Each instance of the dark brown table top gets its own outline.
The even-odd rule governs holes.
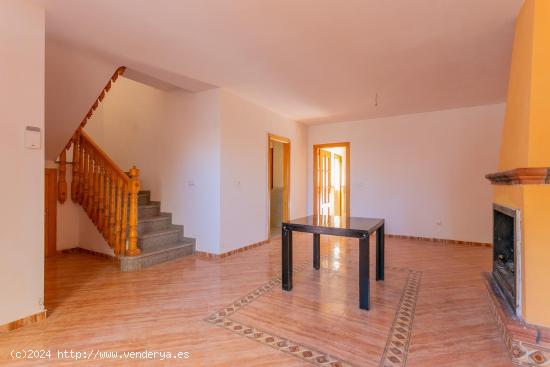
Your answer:
[[[369,234],[375,231],[384,224],[384,219],[374,218],[355,217],[333,216],[308,216],[283,222],[283,228],[296,231],[354,237],[359,237],[364,234]]]

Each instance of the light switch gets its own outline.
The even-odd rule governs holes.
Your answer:
[[[24,134],[24,144],[25,148],[32,149],[40,149],[41,147],[41,129],[38,127],[30,126],[26,126]]]

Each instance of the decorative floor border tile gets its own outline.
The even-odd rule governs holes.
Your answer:
[[[231,332],[258,342],[285,353],[292,355],[313,365],[321,367],[353,367],[353,365],[338,358],[305,345],[276,335],[272,333],[249,326],[234,320],[230,316],[251,303],[281,283],[281,278],[276,276],[253,291],[229,304],[222,309],[211,314],[203,320]],[[421,272],[403,268],[390,268],[394,270],[407,271],[409,272],[392,326],[389,333],[385,349],[380,362],[380,367],[402,367],[406,365],[406,361],[420,284]],[[307,266],[311,264],[311,259],[293,268],[294,272],[300,272]],[[322,259],[329,258],[325,254]]]
[[[308,362],[316,366],[325,367],[352,367],[352,365],[341,360],[335,357],[307,346],[276,335],[241,323],[230,318],[216,319],[216,325],[224,328],[238,335],[246,337],[285,353],[289,354]]]
[[[405,366],[411,337],[412,328],[419,291],[421,277],[422,273],[414,270],[409,270],[409,274],[406,283],[392,326],[389,333],[385,349],[380,362],[380,367],[398,367]]]
[[[228,317],[255,300],[264,294],[269,291],[276,285],[281,283],[281,277],[274,277],[269,281],[260,286],[253,291],[242,297],[236,300],[222,309],[213,313],[204,320],[211,323],[216,323],[216,321]],[[302,271],[305,267],[311,264],[311,260],[308,260],[303,263],[297,266],[293,266],[293,271],[298,272]],[[326,258],[327,256],[321,257]]]

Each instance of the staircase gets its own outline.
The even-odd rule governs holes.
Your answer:
[[[115,71],[74,133],[59,156],[58,201],[62,205],[68,197],[68,186],[66,177],[67,165],[67,152],[72,149],[72,177],[70,197],[74,203],[80,205],[97,228],[120,261],[121,271],[133,271],[195,253],[195,239],[183,237],[183,226],[172,224],[172,214],[160,212],[160,202],[150,201],[150,191],[140,191],[139,170],[134,166],[126,173],[116,163],[83,129],[118,77],[124,73],[126,67],[120,67]]]
[[[195,253],[195,239],[184,237],[183,233],[185,228],[181,225],[176,225],[172,224],[172,213],[161,212],[161,206],[160,202],[150,201],[150,191],[140,191],[138,194],[138,220],[137,224],[138,232],[138,246],[141,251],[140,255],[134,256],[120,256],[120,263],[121,271],[135,271],[150,266]]]

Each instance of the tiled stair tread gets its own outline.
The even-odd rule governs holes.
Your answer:
[[[147,238],[165,235],[165,234],[169,234],[177,232],[181,232],[183,230],[183,226],[181,225],[169,225],[171,226],[165,229],[156,230],[144,233],[138,236],[139,239]]]
[[[195,248],[196,240],[192,238],[183,237],[184,231],[184,226],[172,224],[172,213],[161,212],[161,203],[158,201],[150,201],[151,194],[149,190],[143,190],[138,193],[138,246],[141,250],[141,254],[137,256],[127,257],[121,256],[120,268],[122,272],[135,271],[186,256],[191,255],[195,253]]]
[[[188,238],[184,238],[182,241],[173,243],[155,246],[141,251],[143,252],[138,256],[150,256],[150,255],[164,252],[184,247],[194,246],[195,244],[194,239]]]
[[[157,221],[161,221],[171,217],[171,213],[169,213],[161,212],[159,216],[145,217],[139,218],[138,220],[138,224],[141,223],[146,222]]]
[[[160,207],[160,202],[156,201],[151,201],[147,204],[142,204],[138,205],[138,208],[147,208]]]

